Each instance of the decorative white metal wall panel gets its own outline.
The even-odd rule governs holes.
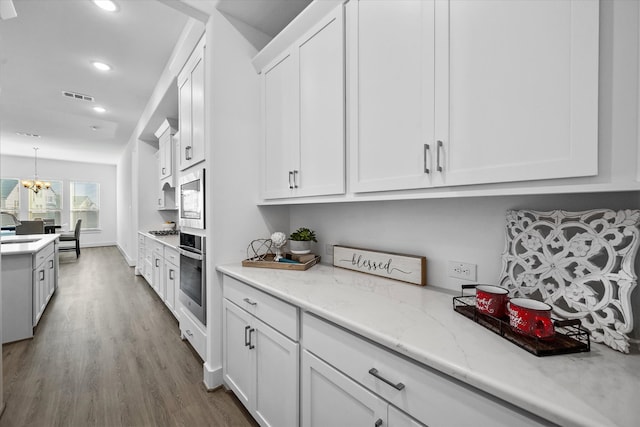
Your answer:
[[[580,319],[584,327],[590,331],[593,341],[603,343],[621,352],[629,353],[629,339],[627,335],[633,328],[633,315],[630,299],[631,293],[637,282],[634,265],[639,243],[640,210],[620,210],[598,209],[580,212],[515,210],[507,211],[506,241],[502,261],[502,272],[499,285],[510,289],[510,297],[530,297],[552,305],[555,316],[566,319]]]

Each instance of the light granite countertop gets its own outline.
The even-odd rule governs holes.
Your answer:
[[[408,357],[562,426],[625,427],[638,426],[640,422],[640,406],[636,401],[640,394],[640,354],[624,355],[600,344],[591,343],[591,352],[541,357],[531,354],[457,313],[452,309],[452,293],[432,286],[421,287],[324,265],[317,265],[306,271],[294,271],[243,267],[239,264],[218,266],[218,271],[242,281],[350,330]]]
[[[0,251],[2,256],[10,255],[29,254],[33,254],[60,238],[58,234],[32,234],[30,235],[3,235],[0,239],[2,243]]]

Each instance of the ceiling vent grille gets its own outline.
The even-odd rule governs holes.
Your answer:
[[[62,92],[65,97],[71,98],[77,100],[81,100],[90,102],[94,102],[94,97],[73,92],[68,91],[64,91]]]

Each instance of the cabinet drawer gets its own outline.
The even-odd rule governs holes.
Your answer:
[[[295,341],[298,341],[299,333],[297,318],[297,307],[278,299],[228,276],[224,276],[223,287],[224,285],[224,297],[228,299],[280,332]]]
[[[542,420],[490,395],[427,367],[411,361],[380,346],[309,314],[305,313],[303,317],[303,327],[304,347],[367,388],[418,420],[432,427],[456,425],[468,425],[473,419],[473,425],[512,426],[538,426],[547,424]],[[375,374],[370,373],[371,368],[377,370]]]
[[[192,318],[190,312],[181,307],[180,320],[180,328],[183,338],[188,340],[192,346],[204,361],[206,354],[206,333]]]
[[[140,245],[144,245],[145,243],[145,236],[139,233],[138,236],[138,244]]]
[[[34,256],[34,260],[33,264],[36,268],[42,264],[46,259],[54,253],[54,243],[51,243],[44,248],[37,252]]]
[[[146,243],[151,246],[153,253],[154,253],[160,257],[164,258],[164,250],[165,246],[161,243],[156,241],[151,240]]]
[[[165,245],[164,250],[164,257],[165,261],[169,262],[175,266],[179,266],[180,258],[179,259],[179,254],[177,250],[171,247]]]

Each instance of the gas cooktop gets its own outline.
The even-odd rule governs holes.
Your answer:
[[[179,234],[179,230],[156,230],[152,231],[149,231],[149,234],[157,236],[164,236],[177,235]]]

